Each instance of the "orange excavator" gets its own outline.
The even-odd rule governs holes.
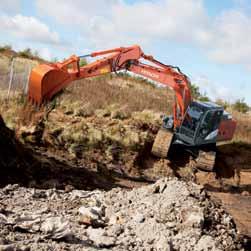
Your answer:
[[[87,55],[79,56],[74,55],[62,62],[50,64],[43,64],[39,65],[33,69],[30,76],[28,98],[34,103],[38,105],[49,101],[59,92],[70,84],[75,80],[97,76],[104,74],[125,70],[142,76],[169,87],[175,92],[175,101],[173,105],[173,115],[163,117],[163,124],[156,137],[152,149],[153,155],[163,158],[167,158],[171,150],[175,145],[189,152],[196,162],[198,168],[208,171],[212,170],[215,162],[216,150],[216,142],[221,141],[232,140],[236,126],[236,121],[233,120],[231,115],[225,111],[223,107],[211,102],[206,102],[194,101],[191,96],[191,86],[189,78],[177,67],[164,64],[158,61],[151,56],[144,54],[140,46],[136,45],[128,47],[121,47],[92,53]],[[87,57],[100,57],[97,60],[84,66],[80,66],[80,60]]]

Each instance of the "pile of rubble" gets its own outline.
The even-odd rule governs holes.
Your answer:
[[[211,201],[202,187],[193,183],[189,183],[172,178],[159,179],[155,184],[131,190],[127,190],[120,188],[115,188],[106,193],[100,190],[89,191],[69,189],[64,191],[55,189],[41,190],[21,187],[17,185],[9,185],[0,190],[0,250],[109,250],[215,250],[242,250],[242,246],[238,239],[235,225],[230,215],[225,212],[222,208]]]

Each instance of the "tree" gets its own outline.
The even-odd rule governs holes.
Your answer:
[[[201,95],[200,90],[199,92],[199,88],[196,84],[192,84],[191,82],[190,88],[192,97],[195,99],[198,99]]]
[[[197,100],[205,102],[211,101],[210,100],[206,93],[202,94],[201,93],[198,86],[196,84],[192,84],[191,82],[190,88],[192,97]]]
[[[34,56],[30,48],[28,48],[24,49],[24,50],[19,52],[18,55],[22,57],[29,58],[33,58]]]
[[[0,46],[0,52],[8,51],[12,50],[12,46],[10,45],[2,45],[4,46]]]
[[[250,108],[244,100],[244,98],[240,99],[238,99],[233,105],[233,109],[239,112],[244,113],[248,112]]]

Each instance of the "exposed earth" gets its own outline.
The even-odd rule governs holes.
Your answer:
[[[203,172],[194,168],[188,155],[176,148],[169,157],[171,160],[155,158],[151,153],[152,143],[161,124],[161,117],[171,107],[172,95],[165,89],[157,88],[142,79],[137,79],[126,76],[118,77],[110,76],[75,83],[46,107],[36,108],[25,102],[23,97],[16,92],[16,96],[6,101],[6,89],[1,89],[0,108],[0,128],[0,250],[186,250],[250,250],[251,228],[251,137],[250,118],[237,114],[238,126],[234,142],[219,145],[214,172]]]
[[[139,134],[136,148],[126,148],[122,145],[113,145],[110,151],[105,151],[105,146],[97,144],[95,150],[91,146],[80,159],[77,151],[72,152],[61,141],[53,148],[48,145],[49,140],[58,140],[60,134],[50,134],[43,121],[39,120],[34,127],[22,128],[18,134],[23,143],[16,139],[14,132],[5,126],[4,122],[1,118],[0,123],[1,164],[0,175],[1,188],[0,213],[1,250],[79,250],[97,250],[101,249],[124,250],[241,250],[250,248],[250,221],[251,209],[250,194],[249,149],[246,153],[241,147],[232,144],[219,146],[219,152],[216,164],[216,175],[222,178],[223,184],[215,177],[215,173],[195,172],[190,167],[187,156],[180,153],[172,156],[172,162],[153,157],[150,153],[152,141],[157,125],[152,124],[144,125],[148,136],[141,139]],[[229,168],[229,161],[240,167],[240,185],[237,189],[233,177],[237,173],[234,168]],[[128,121],[128,126],[140,134],[142,130],[142,124],[136,121]],[[98,121],[103,124],[106,117],[96,118],[89,118],[88,130],[92,124],[98,125]],[[49,115],[56,121],[54,116],[60,116],[60,112],[55,110]],[[238,151],[239,159],[231,160],[233,151]]]

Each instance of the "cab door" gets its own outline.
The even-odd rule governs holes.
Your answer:
[[[199,145],[203,144],[216,143],[217,137],[219,130],[219,126],[222,118],[223,112],[223,110],[218,110],[220,109],[214,110],[216,109],[212,110],[208,110],[204,116],[199,127],[198,128],[196,134],[196,144]]]

